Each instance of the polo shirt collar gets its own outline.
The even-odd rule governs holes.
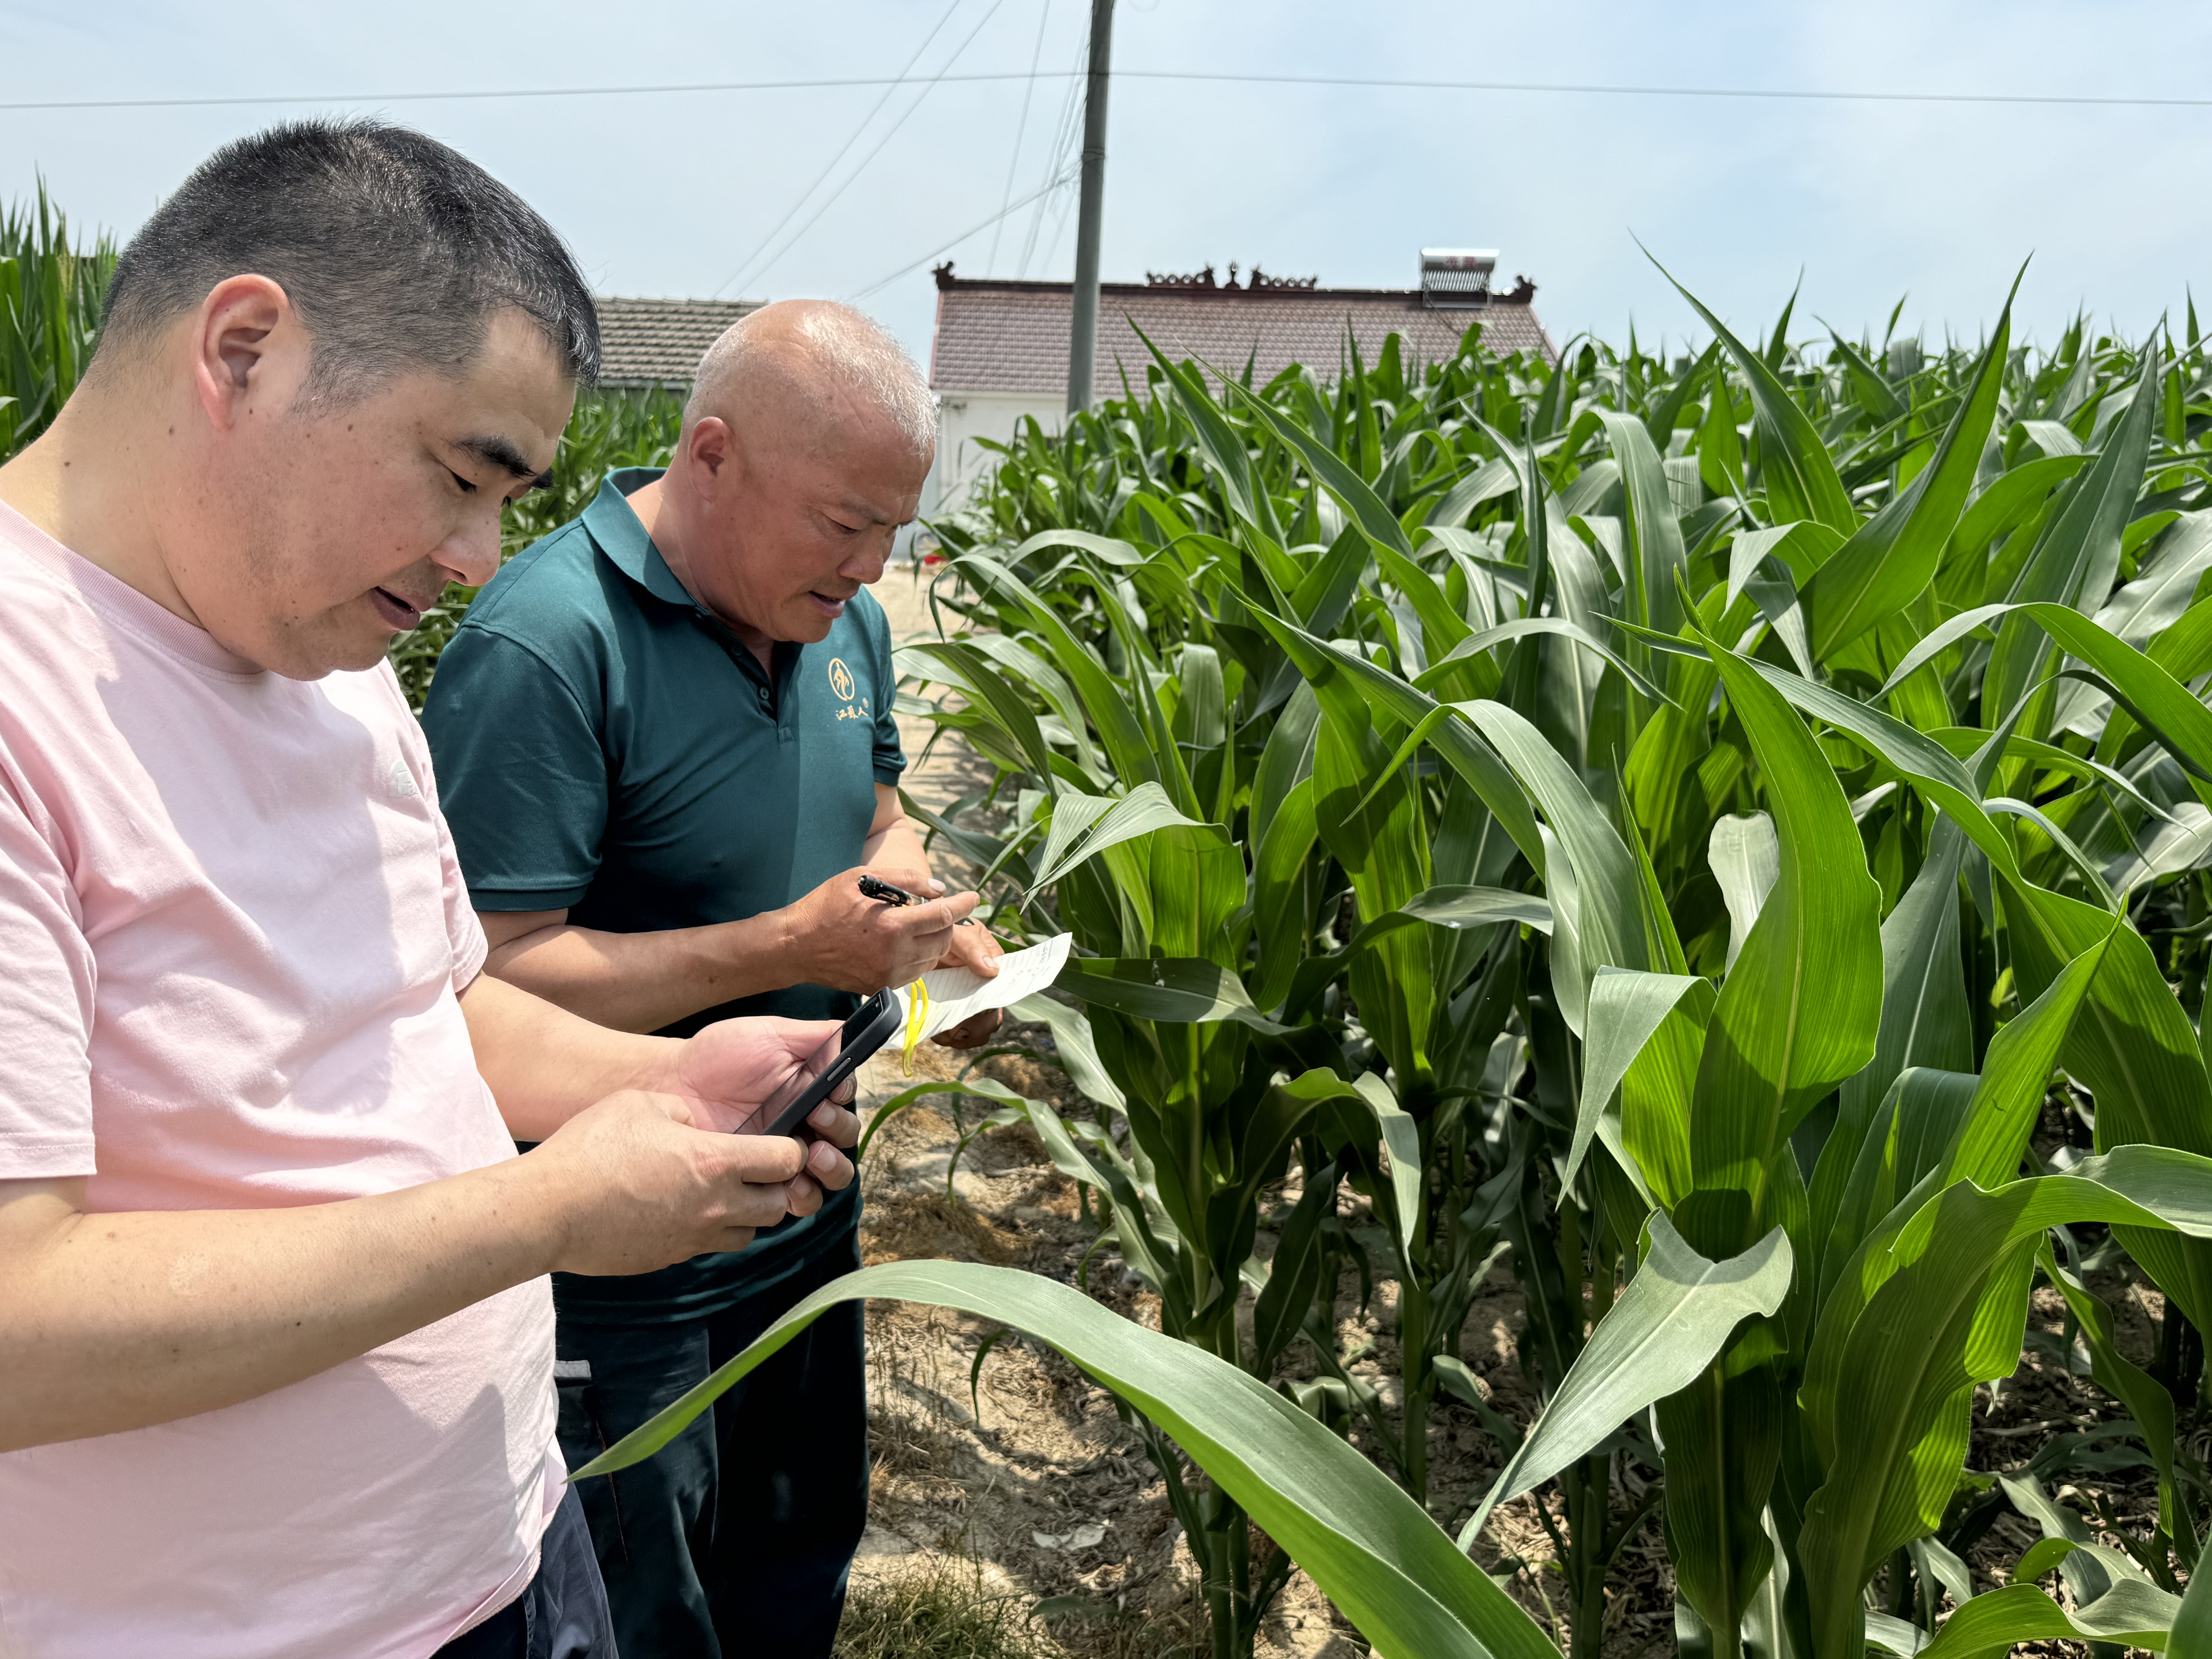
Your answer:
[[[628,496],[661,477],[665,469],[635,466],[610,471],[583,516],[585,526],[602,554],[622,572],[658,599],[693,611],[702,609],[669,567],[628,502]]]
[[[665,469],[635,466],[610,471],[581,519],[599,551],[633,581],[657,599],[687,611],[723,647],[747,676],[767,687],[770,703],[781,702],[781,691],[794,673],[802,647],[795,642],[777,641],[771,649],[772,672],[764,674],[758,662],[721,620],[697,603],[671,569],[627,501],[628,496],[663,475]]]

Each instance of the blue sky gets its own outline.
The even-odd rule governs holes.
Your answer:
[[[1905,331],[1978,335],[2021,258],[2034,255],[2021,309],[2030,334],[2048,339],[2080,304],[2130,334],[2181,308],[2187,283],[2212,287],[2212,233],[2197,165],[2212,110],[1796,101],[1220,85],[1127,79],[1113,89],[1103,265],[1109,279],[1236,260],[1336,285],[1407,286],[1422,245],[1498,246],[1502,274],[1528,272],[1553,335],[1692,334],[1694,317],[1637,249],[1640,239],[1727,319],[1761,330],[1804,272],[1794,337],[1880,325],[1903,294]],[[27,193],[40,171],[74,218],[125,234],[210,148],[285,113],[312,108],[371,110],[422,126],[465,149],[533,201],[570,240],[599,289],[620,294],[854,296],[996,210],[1050,178],[1070,82],[1024,80],[899,89],[865,127],[881,88],[430,103],[376,101],[397,92],[883,76],[901,71],[1066,71],[1081,59],[1085,1],[834,0],[785,5],[392,0],[348,9],[243,0],[216,7],[21,0],[0,9],[0,100],[336,94],[326,104],[0,113],[0,201]],[[2212,9],[2170,3],[1860,0],[1847,3],[1322,3],[1309,0],[1121,0],[1115,63],[1139,69],[1848,90],[2198,97],[2212,35]],[[964,274],[1068,276],[1073,247],[1073,188],[991,230],[951,251]],[[926,355],[933,294],[925,264],[861,301]],[[848,138],[855,140],[820,192],[803,195]],[[746,260],[797,203],[783,236]]]

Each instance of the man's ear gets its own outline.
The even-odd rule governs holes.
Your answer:
[[[712,497],[725,491],[734,480],[738,448],[734,434],[727,422],[719,416],[707,415],[695,422],[685,441],[685,455],[693,472],[695,486],[703,496]]]
[[[284,404],[304,378],[307,337],[283,288],[268,276],[247,273],[226,279],[211,289],[193,317],[190,342],[195,389],[204,410],[217,430],[231,431],[242,414],[277,401]]]

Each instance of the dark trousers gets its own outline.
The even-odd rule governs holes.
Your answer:
[[[732,1389],[654,1457],[622,1471],[577,1483],[625,1659],[829,1659],[842,1613],[849,1567],[866,1524],[868,1491],[863,1304],[834,1307]],[[809,1291],[859,1266],[856,1238],[777,1285],[724,1312],[691,1320],[624,1326],[560,1321],[556,1344],[564,1376],[588,1364],[589,1376],[560,1382],[559,1436],[570,1468],[580,1467],[702,1381]]]
[[[539,1568],[523,1594],[499,1612],[440,1649],[432,1659],[617,1659],[608,1604],[592,1551],[589,1531],[574,1489],[566,1492],[542,1540]]]

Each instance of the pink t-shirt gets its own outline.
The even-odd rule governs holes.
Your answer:
[[[261,672],[0,505],[0,1179],[87,1176],[92,1211],[248,1209],[343,1200],[441,1179],[515,1155],[481,1077],[457,998],[486,956],[436,797],[428,751],[388,666],[303,684]],[[364,1356],[255,1400],[159,1426],[0,1454],[0,1654],[9,1659],[420,1658],[520,1590],[559,1490],[550,1286],[542,1278],[497,1295]]]

